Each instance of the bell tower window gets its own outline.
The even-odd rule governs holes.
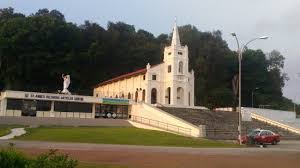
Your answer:
[[[171,65],[168,65],[168,73],[172,72],[171,71]]]
[[[156,75],[152,75],[152,80],[156,80],[157,76]]]
[[[179,73],[181,73],[182,75],[183,71],[183,62],[181,60],[179,63]]]

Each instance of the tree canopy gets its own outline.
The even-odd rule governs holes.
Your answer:
[[[134,26],[121,22],[108,22],[107,27],[103,28],[99,24],[88,21],[81,25],[77,25],[66,21],[64,15],[56,10],[40,9],[35,13],[28,16],[16,12],[11,8],[0,9],[0,89],[7,89],[46,92],[54,92],[61,88],[61,73],[67,73],[72,75],[71,91],[81,94],[91,94],[93,86],[100,82],[121,74],[145,67],[148,62],[153,65],[162,62],[163,48],[170,44],[171,34],[162,34],[156,37],[151,33],[145,30],[136,30]],[[233,91],[232,80],[238,72],[238,62],[236,52],[230,50],[227,44],[223,39],[221,31],[203,32],[190,24],[179,27],[182,44],[189,46],[189,68],[195,70],[195,88],[196,104],[206,106],[211,108],[220,107],[234,106],[236,102],[236,96]],[[284,57],[280,52],[275,50],[267,54],[259,50],[248,50],[244,53],[242,68],[242,86],[243,106],[251,106],[251,95],[255,88],[260,88],[255,91],[255,106],[262,104],[269,104],[277,108],[283,107],[281,103],[290,101],[282,96],[282,89],[288,76],[282,72],[284,65]]]

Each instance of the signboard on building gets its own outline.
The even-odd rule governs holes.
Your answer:
[[[129,100],[127,99],[117,99],[107,98],[103,98],[103,104],[108,104],[123,105],[128,105],[129,104]]]
[[[24,93],[24,98],[32,99],[47,100],[62,100],[71,101],[82,102],[84,101],[84,97],[68,95],[53,95],[41,93]]]
[[[100,103],[102,102],[102,98],[95,97],[91,96],[73,95],[63,94],[43,93],[39,92],[30,92],[16,91],[12,91],[8,90],[10,91],[6,91],[1,95],[3,100],[8,98],[13,99],[25,99],[34,100],[53,101],[70,102],[89,103]]]

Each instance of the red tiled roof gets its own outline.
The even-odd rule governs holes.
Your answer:
[[[147,69],[145,68],[141,69],[136,71],[121,75],[116,77],[100,83],[93,88],[96,88],[103,85],[114,82],[120,80],[131,77],[136,76],[141,74],[145,74],[147,71]]]
[[[131,77],[136,76],[142,74],[144,74],[148,71],[146,70],[148,69],[145,68],[132,72],[118,76],[108,80],[104,81],[100,83],[93,87],[96,88],[103,85],[114,82],[120,80]],[[163,62],[155,65],[152,65],[151,68],[155,67],[163,63]]]

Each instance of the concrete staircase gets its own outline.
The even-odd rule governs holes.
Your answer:
[[[207,138],[214,139],[237,139],[238,135],[238,113],[234,112],[225,112],[219,111],[215,112],[213,111],[196,109],[182,108],[160,107],[159,108],[173,115],[189,122],[197,126],[200,125],[206,125],[206,134]],[[249,130],[257,128],[272,130],[272,131],[281,135],[281,139],[287,139],[300,140],[300,135],[291,132],[278,127],[267,124],[258,120],[252,119],[252,121],[242,121],[242,131],[244,136]]]

